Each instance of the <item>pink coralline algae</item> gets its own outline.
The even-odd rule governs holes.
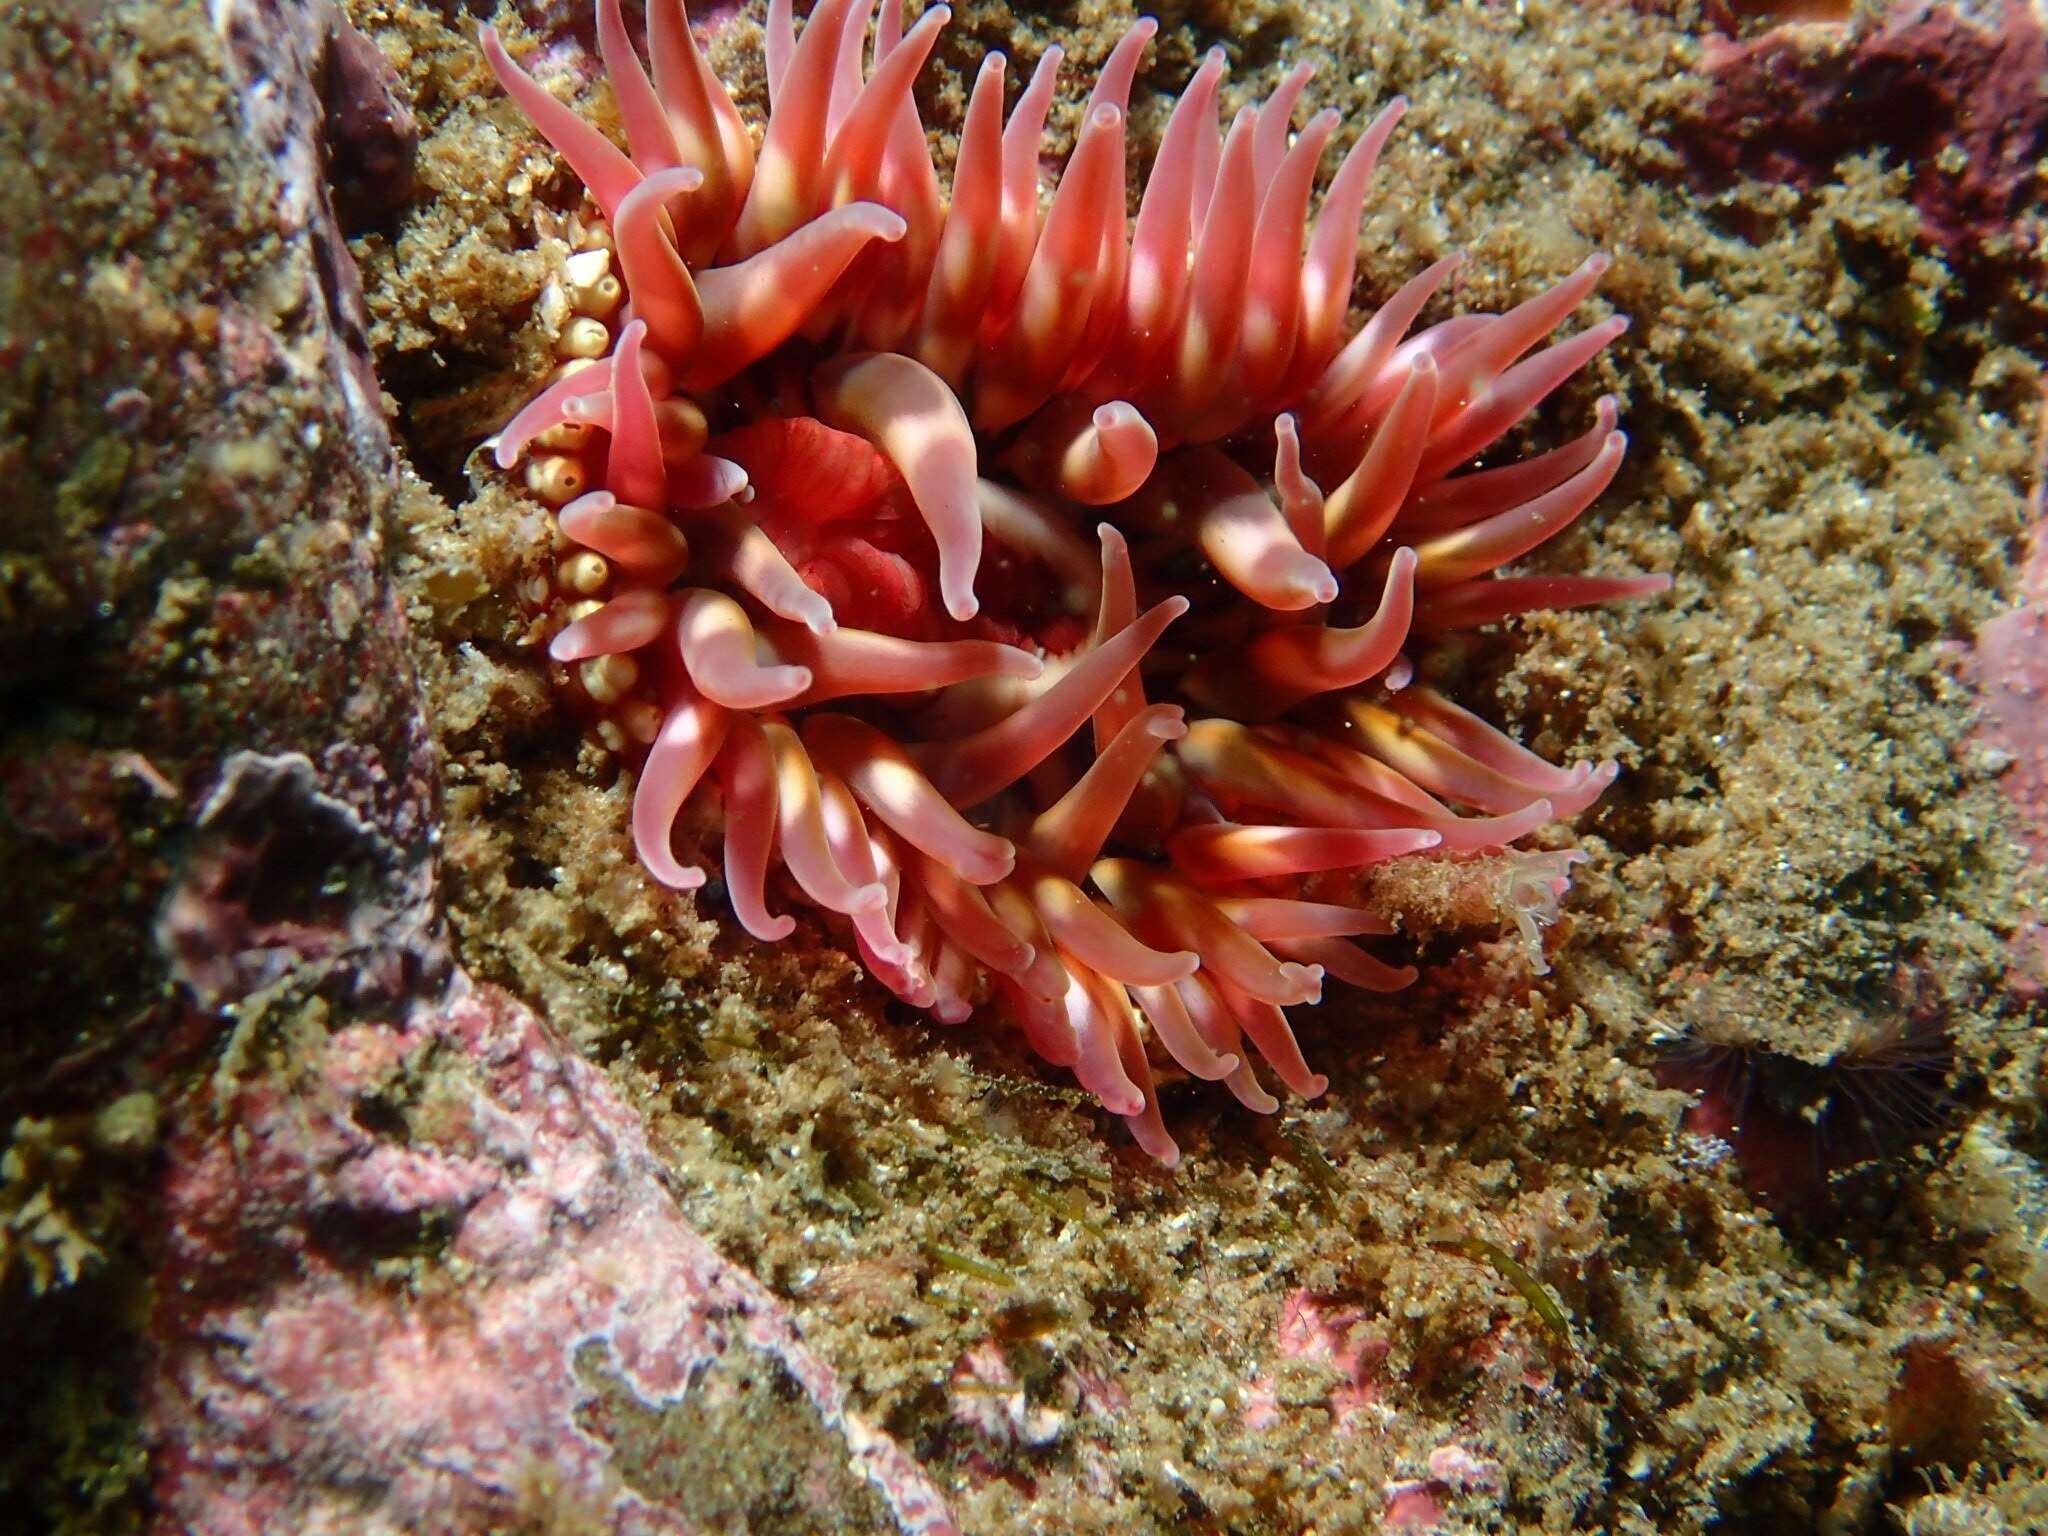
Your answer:
[[[160,1451],[154,1496],[165,1531],[434,1531],[583,1528],[647,1536],[672,1536],[718,1524],[694,1510],[688,1492],[636,1487],[631,1463],[601,1424],[601,1388],[610,1381],[649,1413],[706,1400],[705,1372],[721,1362],[791,1384],[815,1414],[822,1458],[845,1474],[816,1478],[820,1522],[863,1489],[903,1532],[945,1536],[956,1530],[940,1493],[900,1445],[847,1409],[837,1377],[803,1343],[788,1308],[683,1222],[637,1119],[599,1069],[564,1050],[518,1002],[457,976],[446,1000],[418,1005],[402,1024],[353,1023],[324,1042],[310,1075],[288,1087],[265,1077],[241,1084],[214,1115],[186,1125],[167,1150],[165,1277],[154,1327],[158,1361],[147,1417]],[[446,1234],[438,1282],[417,1297],[361,1264],[360,1246],[434,1230]],[[404,1138],[382,1129],[376,1116],[428,1057],[458,1064],[431,1124]]]
[[[1953,256],[1969,255],[2009,230],[2034,191],[2039,158],[2048,147],[2048,101],[2039,86],[2048,69],[2048,37],[2037,8],[2023,0],[1996,0],[1982,5],[1919,3],[1890,8],[1881,18],[1854,25],[1787,24],[1740,43],[1710,39],[1703,60],[1716,85],[1680,145],[1710,184],[1741,174],[1804,186],[1828,179],[1843,158],[1876,150],[1889,152],[1911,168],[1911,199],[1932,242]]]
[[[1384,1489],[1386,1504],[1380,1528],[1388,1532],[1433,1532],[1446,1514],[1449,1498],[1462,1493],[1492,1491],[1500,1486],[1499,1464],[1476,1457],[1455,1442],[1436,1447],[1427,1458],[1427,1476],[1389,1482]]]
[[[1343,1299],[1298,1289],[1284,1297],[1275,1333],[1275,1349],[1279,1357],[1318,1364],[1335,1373],[1336,1379],[1314,1403],[1311,1411],[1327,1413],[1332,1428],[1339,1433],[1374,1433],[1396,1415],[1382,1400],[1382,1377],[1392,1346],[1381,1325],[1386,1321]],[[1498,1490],[1501,1468],[1452,1441],[1431,1450],[1422,1476],[1389,1480],[1382,1488],[1384,1504],[1378,1529],[1385,1531],[1435,1531],[1455,1497]],[[1254,1433],[1274,1428],[1299,1401],[1283,1409],[1277,1372],[1268,1370],[1247,1389],[1239,1421]]]
[[[1465,470],[1627,328],[1618,316],[1542,344],[1595,290],[1602,256],[1503,315],[1463,314],[1410,333],[1457,260],[1430,265],[1349,330],[1359,219],[1376,159],[1405,108],[1396,100],[1355,138],[1310,218],[1318,168],[1340,125],[1332,110],[1291,126],[1308,67],[1220,129],[1223,54],[1212,50],[1179,100],[1127,221],[1126,104],[1155,22],[1136,23],[1104,62],[1058,186],[1042,196],[1039,149],[1061,51],[1049,49],[1004,121],[1002,55],[978,68],[947,196],[910,94],[948,13],[870,9],[822,0],[799,33],[789,0],[770,0],[765,25],[770,115],[758,140],[694,43],[680,0],[653,0],[643,68],[615,0],[599,0],[596,34],[628,142],[623,151],[520,69],[488,28],[482,46],[504,85],[587,190],[551,295],[562,369],[495,440],[496,460],[553,510],[554,568],[529,596],[548,613],[559,683],[598,741],[637,771],[631,829],[647,871],[677,891],[707,884],[691,848],[699,825],[722,826],[722,887],[742,927],[765,941],[792,933],[791,899],[844,917],[868,970],[901,999],[950,1024],[986,1008],[1075,1075],[1155,1158],[1177,1160],[1154,1090],[1154,1053],[1264,1113],[1277,1107],[1252,1058],[1304,1097],[1327,1085],[1304,1061],[1284,1010],[1320,999],[1328,979],[1393,990],[1414,977],[1353,941],[1392,929],[1357,898],[1359,872],[1388,860],[1496,851],[1593,802],[1617,765],[1552,766],[1413,677],[1418,643],[1521,613],[1659,591],[1663,577],[1499,574],[1576,519],[1615,478],[1625,447],[1611,399],[1562,447]]]
[[[1982,627],[1965,671],[1979,691],[1980,716],[1973,744],[2002,767],[1999,782],[2015,814],[2021,843],[2034,863],[2048,865],[2048,385],[2044,385],[2034,474],[2028,554],[2022,568],[2015,605]],[[2033,998],[2048,993],[2048,923],[2038,916],[2023,921],[2013,939],[2012,986],[2022,997]]]
[[[1335,1425],[1344,1429],[1380,1397],[1379,1371],[1391,1348],[1390,1341],[1371,1332],[1369,1315],[1361,1308],[1305,1290],[1295,1290],[1284,1299],[1276,1334],[1276,1347],[1280,1356],[1328,1363],[1341,1377],[1325,1399]],[[1262,1430],[1278,1423],[1281,1417],[1276,1376],[1269,1371],[1251,1386],[1240,1418],[1247,1429]]]

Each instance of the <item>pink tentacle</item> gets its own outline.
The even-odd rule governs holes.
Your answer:
[[[834,360],[814,374],[813,389],[821,414],[828,423],[867,438],[889,458],[901,475],[938,548],[941,594],[947,612],[958,621],[973,618],[979,607],[973,588],[981,554],[982,528],[977,502],[977,445],[966,414],[945,381],[911,357],[878,352]]]
[[[704,869],[679,864],[670,845],[677,816],[722,746],[731,719],[723,709],[687,691],[672,706],[642,768],[632,807],[632,828],[636,849],[643,864],[661,883],[677,890],[695,889],[705,884]]]

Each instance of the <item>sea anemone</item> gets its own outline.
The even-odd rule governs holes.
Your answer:
[[[1128,218],[1125,105],[1154,21],[1138,20],[1104,63],[1056,189],[1041,187],[1040,146],[1061,52],[1050,48],[1005,120],[1003,55],[981,61],[946,192],[911,92],[949,11],[929,10],[905,33],[898,5],[821,0],[799,35],[789,0],[770,0],[765,24],[769,117],[758,141],[696,46],[680,0],[647,0],[649,75],[614,0],[597,0],[597,38],[628,144],[623,151],[524,73],[488,28],[481,40],[498,77],[588,193],[558,283],[560,373],[496,438],[496,459],[555,512],[550,657],[597,738],[637,772],[631,831],[648,872],[678,891],[707,881],[676,847],[679,817],[694,800],[721,805],[723,886],[740,925],[763,941],[790,934],[789,899],[844,916],[867,969],[898,997],[950,1024],[984,1008],[1077,1078],[1159,1160],[1177,1160],[1156,1096],[1154,1062],[1221,1083],[1256,1112],[1275,1110],[1252,1053],[1293,1093],[1321,1094],[1284,1010],[1320,999],[1327,978],[1387,991],[1414,978],[1354,941],[1393,928],[1346,891],[1376,862],[1496,851],[1595,800],[1617,765],[1552,766],[1414,678],[1414,643],[1523,612],[1652,592],[1664,578],[1496,574],[1574,520],[1613,480],[1625,448],[1608,398],[1584,435],[1535,457],[1463,471],[1627,326],[1616,316],[1538,349],[1597,284],[1602,257],[1503,315],[1462,315],[1408,334],[1458,260],[1435,263],[1349,328],[1359,218],[1376,158],[1405,109],[1397,99],[1358,136],[1309,214],[1335,111],[1291,127],[1308,68],[1219,129],[1223,50],[1212,50],[1180,97]]]

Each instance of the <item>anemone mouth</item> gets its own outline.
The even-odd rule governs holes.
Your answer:
[[[637,769],[633,833],[649,873],[676,890],[706,883],[674,847],[677,818],[701,788],[723,807],[723,880],[740,923],[764,941],[789,935],[788,900],[841,915],[871,973],[900,998],[952,1023],[989,1004],[1170,1162],[1154,1070],[1169,1063],[1272,1112],[1252,1057],[1305,1097],[1328,1085],[1301,1057],[1284,1009],[1320,999],[1326,979],[1390,990],[1414,977],[1357,944],[1388,926],[1355,903],[1303,900],[1385,861],[1497,849],[1591,803],[1613,766],[1553,767],[1437,694],[1408,685],[1417,636],[1658,589],[1660,577],[1501,577],[1502,569],[1573,522],[1613,481],[1626,446],[1609,399],[1583,436],[1530,459],[1464,470],[1626,329],[1618,316],[1547,343],[1605,272],[1600,256],[1512,310],[1412,328],[1457,261],[1430,266],[1347,333],[1359,220],[1375,162],[1405,108],[1397,100],[1359,134],[1315,200],[1337,113],[1292,126],[1307,68],[1223,128],[1215,112],[1224,60],[1212,50],[1178,101],[1127,221],[1125,110],[1154,22],[1139,21],[1103,64],[1066,169],[1043,196],[1037,149],[1060,61],[1051,49],[1005,119],[1000,55],[978,71],[949,188],[934,167],[910,91],[947,16],[821,0],[799,32],[788,0],[766,10],[768,117],[758,142],[696,48],[679,0],[650,0],[645,68],[614,0],[597,0],[598,38],[628,142],[620,149],[522,72],[488,28],[482,44],[498,77],[583,181],[592,207],[573,223],[558,376],[499,434],[496,459],[553,510],[558,556],[548,619],[561,685],[607,747]]]

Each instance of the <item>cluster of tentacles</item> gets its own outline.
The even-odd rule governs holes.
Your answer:
[[[1343,894],[1345,875],[1403,856],[1496,850],[1595,799],[1615,765],[1552,766],[1412,679],[1411,640],[1524,612],[1653,591],[1662,578],[1496,575],[1573,520],[1613,479],[1625,447],[1608,400],[1585,435],[1540,456],[1458,474],[1626,327],[1618,317],[1541,345],[1595,287],[1599,258],[1514,310],[1409,330],[1456,262],[1437,262],[1348,331],[1360,214],[1376,156],[1403,111],[1396,101],[1355,141],[1309,215],[1336,112],[1291,127],[1307,68],[1220,130],[1221,49],[1211,52],[1171,113],[1133,220],[1126,215],[1126,101],[1154,22],[1138,21],[1103,66],[1057,189],[1041,188],[1040,145],[1060,53],[1049,49],[1005,120],[1003,57],[984,59],[964,117],[947,197],[910,92],[948,11],[934,8],[904,33],[896,0],[821,0],[799,35],[787,0],[771,0],[765,23],[769,118],[758,144],[695,44],[679,0],[648,0],[649,77],[614,0],[598,0],[598,38],[629,146],[623,151],[519,69],[488,29],[482,43],[502,83],[582,181],[592,202],[555,288],[563,369],[497,439],[496,458],[557,512],[551,657],[604,744],[638,767],[632,831],[648,871],[677,890],[706,880],[674,847],[686,802],[721,801],[723,885],[740,924],[764,941],[791,933],[790,898],[845,916],[868,969],[898,996],[950,1023],[990,1004],[1171,1163],[1151,1063],[1167,1059],[1272,1111],[1252,1053],[1297,1094],[1320,1093],[1283,1010],[1318,999],[1327,978],[1388,990],[1413,978],[1354,942],[1391,926]]]

